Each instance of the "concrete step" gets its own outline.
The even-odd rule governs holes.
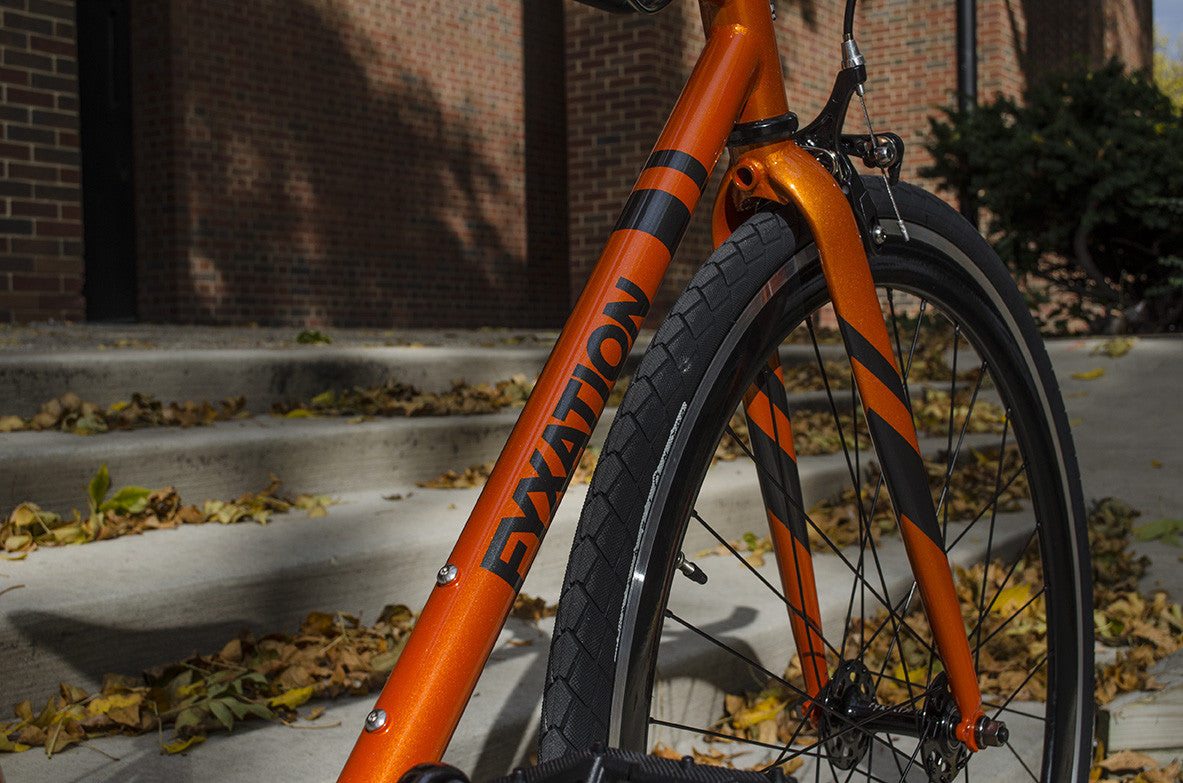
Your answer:
[[[72,507],[86,509],[86,484],[104,462],[108,465],[114,488],[126,485],[154,487],[174,486],[186,502],[199,503],[206,499],[227,499],[266,487],[272,472],[293,492],[346,493],[367,489],[402,490],[444,472],[495,459],[517,418],[517,408],[493,414],[473,416],[395,418],[352,423],[342,418],[280,419],[264,416],[187,429],[152,428],[87,437],[55,432],[17,432],[0,435],[0,474],[6,477],[0,489],[0,504],[9,508],[26,500],[61,513]]]
[[[259,633],[294,628],[310,610],[344,610],[371,621],[386,602],[421,605],[477,494],[475,490],[417,490],[413,482],[495,458],[518,412],[511,410],[483,416],[376,420],[352,424],[340,418],[284,420],[261,416],[192,429],[146,429],[87,438],[59,433],[0,434],[0,505],[31,500],[55,511],[86,507],[85,486],[100,464],[107,463],[114,485],[175,486],[188,503],[264,488],[273,471],[290,491],[328,492],[341,500],[324,518],[308,519],[297,511],[268,525],[202,526],[34,553],[24,562],[2,564],[0,589],[21,583],[0,601],[0,704],[43,698],[63,680],[93,689],[105,671],[129,672],[220,646],[244,625]],[[87,377],[82,355],[42,363],[41,381],[22,381],[17,368],[0,385],[22,384],[20,397],[57,396],[75,382],[108,389],[109,399],[71,390],[104,404],[144,390],[164,400],[250,395],[310,396],[334,385],[367,385],[388,372],[410,373],[410,381],[427,389],[447,387],[459,366],[495,382],[538,356],[536,349],[497,350],[481,365],[463,345],[448,359],[440,350],[351,348],[329,361],[315,350],[289,349],[260,361],[258,351],[179,351],[166,380],[164,356],[148,360],[130,354]],[[251,727],[217,739],[189,757],[160,758],[153,737],[105,739],[102,747],[122,762],[77,750],[48,762],[33,753],[2,759],[10,781],[43,780],[271,779],[291,758],[291,778],[333,779],[371,702],[369,697],[332,706],[329,712],[345,721],[342,727],[300,733],[300,751],[292,755],[289,727]],[[505,637],[536,640],[526,648],[500,643],[448,758],[481,778],[499,774],[531,747],[550,628],[513,623]],[[739,462],[715,466],[699,507],[730,537],[763,530],[763,513],[754,479]],[[555,602],[585,488],[572,487],[524,590]],[[807,504],[833,492],[847,474],[842,455],[801,460]],[[827,406],[824,394],[794,395],[797,407]],[[786,365],[813,355],[806,347],[793,347],[781,356]],[[687,542],[687,550],[710,547],[713,541],[703,533]],[[252,374],[255,391],[222,383]],[[374,359],[382,352],[403,354],[397,362]],[[218,382],[196,387],[198,376],[217,376]],[[395,503],[381,498],[396,491],[406,498]],[[408,364],[406,355],[436,357]],[[837,346],[826,346],[835,359],[843,355]],[[598,445],[610,422],[597,427]]]
[[[520,374],[533,378],[542,370],[550,351],[550,342],[533,339],[528,345],[518,346],[472,344],[422,347],[345,345],[207,349],[193,348],[35,353],[0,349],[0,415],[13,414],[28,418],[38,412],[42,403],[70,392],[104,407],[130,398],[133,393],[147,393],[164,403],[245,397],[246,410],[256,414],[269,412],[273,403],[308,399],[324,391],[376,386],[393,379],[432,394],[447,390],[457,381],[492,384]],[[781,359],[787,366],[813,359],[812,349],[807,346],[785,346]],[[642,334],[626,362],[623,375],[631,375],[643,354],[650,335]],[[821,347],[825,358],[842,358],[841,346],[826,345]]]
[[[375,386],[393,379],[434,394],[451,388],[453,382],[492,383],[520,374],[536,377],[549,353],[549,346],[484,348],[478,347],[360,347],[300,346],[282,349],[194,349],[170,351],[144,350],[103,353],[75,352],[44,355],[0,354],[0,412],[28,417],[38,412],[41,404],[70,390],[87,400],[107,407],[138,392],[151,394],[164,403],[188,400],[220,400],[244,395],[248,411],[267,413],[272,403],[309,398],[329,389]]]
[[[278,519],[269,526],[195,527],[36,553],[23,563],[6,565],[26,586],[5,595],[0,666],[5,673],[0,702],[43,697],[61,680],[93,689],[104,671],[132,671],[198,650],[214,650],[243,626],[259,631],[294,627],[312,609],[347,611],[371,620],[383,604],[394,601],[420,606],[477,491],[420,491],[397,503],[354,494],[323,518]],[[155,736],[102,739],[93,745],[118,760],[79,748],[49,760],[35,751],[2,759],[10,780],[302,779],[332,781],[346,758],[373,697],[335,702],[316,724],[326,729],[301,731],[283,726],[244,726],[229,735],[216,736],[187,756],[160,757]],[[445,759],[485,780],[530,760],[552,624],[512,621],[503,632]],[[725,624],[742,633],[770,660],[784,655],[784,639],[757,632],[783,622],[784,608],[755,589],[749,573],[726,558],[706,557],[695,560],[711,576],[706,589],[679,590],[677,611],[705,626]],[[739,480],[740,463],[719,463],[713,470],[698,507],[727,537],[761,529],[763,513],[753,479]],[[573,487],[523,588],[551,603],[557,599],[566,557],[585,487]],[[721,681],[703,646],[683,639],[663,674],[671,689]],[[829,492],[847,470],[840,458],[803,459],[806,503]],[[824,617],[839,617],[847,590],[834,587],[844,569],[835,556],[819,555],[816,559]],[[898,541],[887,541],[879,551],[892,590],[904,590],[908,579]],[[960,557],[974,557],[986,543],[968,537],[957,549]],[[742,595],[740,616],[718,597]],[[1004,546],[1007,520],[999,520],[994,547]],[[703,533],[687,542],[687,551],[713,542]],[[760,570],[775,581],[771,558]],[[698,689],[703,698],[719,698],[714,689]]]
[[[1136,751],[1150,755],[1164,765],[1183,756],[1183,651],[1177,651],[1150,668],[1149,672],[1161,687],[1157,690],[1123,693],[1102,708],[1098,721],[1098,736],[1104,744],[1107,753],[1111,754],[1124,750]]]
[[[138,670],[199,650],[218,649],[244,626],[260,633],[295,627],[310,610],[343,611],[373,620],[385,604],[396,602],[419,608],[452,547],[479,491],[418,489],[393,502],[372,491],[345,493],[325,517],[309,518],[298,510],[277,516],[266,526],[254,524],[189,526],[78,546],[41,549],[3,569],[20,588],[6,594],[0,608],[0,705],[42,696],[63,680],[95,687],[105,672]],[[763,510],[751,466],[737,460],[715,467],[698,507],[728,537],[762,529]],[[555,602],[586,487],[571,488],[531,574],[528,590]],[[803,490],[810,502],[832,493],[847,475],[841,455],[812,459],[803,465]],[[704,532],[687,539],[690,551],[714,546]]]
[[[184,501],[197,504],[207,499],[227,499],[266,487],[273,473],[284,483],[284,491],[330,493],[411,488],[448,470],[463,470],[471,465],[493,461],[498,456],[521,410],[512,406],[494,414],[355,420],[339,417],[287,419],[264,415],[190,428],[146,428],[84,437],[70,433],[22,431],[0,434],[0,508],[9,509],[26,500],[61,514],[87,507],[86,488],[92,476],[106,463],[115,489],[127,485],[156,487],[175,486]],[[794,394],[792,404],[799,409],[816,409],[829,406],[823,392]],[[591,444],[598,447],[606,436],[614,410],[607,409],[593,434]],[[849,398],[842,394],[837,404],[849,407]]]

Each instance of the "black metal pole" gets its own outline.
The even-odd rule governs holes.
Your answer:
[[[971,110],[977,105],[977,45],[976,0],[957,0],[956,11],[956,33],[958,72],[957,76],[958,108],[963,113]],[[959,195],[960,213],[976,226],[978,214],[976,194],[966,187]]]

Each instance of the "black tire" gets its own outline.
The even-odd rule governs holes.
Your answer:
[[[764,525],[757,483],[707,477],[761,469],[746,458],[724,463],[708,474],[718,442],[744,441],[728,422],[766,358],[799,325],[810,338],[802,350],[818,359],[841,346],[818,346],[813,326],[828,296],[810,238],[796,239],[786,216],[764,212],[747,221],[700,269],[651,343],[616,415],[584,505],[560,601],[544,696],[540,755],[543,761],[599,742],[649,752],[658,739],[683,753],[716,739],[700,730],[730,733],[721,693],[752,692],[782,676],[794,650],[785,612],[753,569],[734,562],[739,553],[720,546],[725,557],[696,556],[711,522],[695,508],[714,505],[730,528],[711,534],[724,541]],[[881,181],[866,180],[890,235],[871,264],[916,413],[919,396],[957,387],[962,397],[974,389],[965,419],[972,424],[1005,413],[992,434],[979,436],[957,422],[938,437],[922,437],[922,448],[943,452],[947,469],[1000,455],[977,521],[944,523],[950,560],[968,568],[976,561],[1003,564],[989,589],[979,590],[974,612],[987,630],[970,636],[971,648],[1003,638],[1040,639],[1033,616],[1046,610],[1046,654],[1027,662],[1030,676],[1017,686],[1015,675],[998,676],[1008,688],[984,687],[987,715],[999,715],[1012,729],[1009,745],[945,762],[988,779],[1078,781],[1087,777],[1092,737],[1092,621],[1087,544],[1076,464],[1060,395],[1036,329],[1004,266],[969,224],[937,198],[905,184],[893,189],[911,241],[898,234]],[[864,643],[874,629],[896,631],[886,653],[866,664],[878,687],[888,687],[901,671],[908,691],[922,691],[911,662],[925,645],[898,628],[917,628],[907,572],[883,564],[899,555],[898,536],[885,535],[877,548],[862,521],[854,543],[813,546],[822,597],[841,595],[837,610],[823,611],[824,629],[845,661],[870,656]],[[874,773],[856,780],[941,779],[916,758],[915,742],[881,733],[862,739],[872,750],[844,761]],[[864,521],[888,501],[865,472],[866,446],[846,431],[843,452],[815,464],[837,462],[848,486],[858,485],[857,515]],[[942,351],[948,380],[920,382],[913,335],[939,333],[938,321],[957,349]],[[820,407],[834,418],[843,403],[854,404],[853,391],[835,391],[832,364]],[[957,495],[944,468],[933,494],[943,520]],[[710,578],[703,587],[681,576],[675,565],[682,552]],[[833,742],[805,753],[831,765],[852,743]],[[794,757],[791,749],[753,760],[759,764],[780,763]],[[794,722],[783,717],[774,746],[782,746]],[[700,648],[717,654],[705,665],[690,660]],[[731,754],[743,746],[729,741],[709,747]],[[684,696],[681,712],[666,712],[666,701]],[[1025,479],[1030,497],[1013,500]],[[807,480],[803,510],[814,507]],[[1041,586],[1020,588],[1033,572]],[[1046,701],[1030,699],[1046,682]],[[927,371],[939,374],[940,362],[929,358]],[[682,715],[699,705],[695,724]],[[678,612],[700,613],[696,623]],[[912,656],[904,669],[899,650]],[[784,628],[769,634],[773,619]]]

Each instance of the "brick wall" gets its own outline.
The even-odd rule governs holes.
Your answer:
[[[83,315],[79,140],[74,17],[73,3],[42,0],[0,0],[0,233],[0,322],[40,319],[78,319]]]
[[[143,320],[222,323],[547,326],[559,324],[597,256],[703,41],[695,4],[679,0],[657,15],[608,15],[570,0],[486,0],[480,3],[391,0],[131,0],[137,307]],[[72,0],[0,0],[0,166],[0,321],[80,317],[83,312],[74,16]],[[978,0],[979,95],[1019,94],[1027,80],[1082,55],[1095,64],[1115,54],[1134,67],[1148,66],[1151,0]],[[898,131],[908,144],[905,177],[916,178],[928,117],[953,100],[956,77],[952,0],[862,0],[857,30],[870,64],[868,103],[876,128]],[[804,120],[812,116],[828,94],[837,60],[841,2],[775,0],[790,103]],[[660,314],[709,252],[708,202],[699,206],[655,309]],[[857,108],[850,127],[862,127]]]
[[[565,259],[544,247],[528,261],[525,120],[521,0],[444,4],[428,0],[268,0],[247,4],[210,0],[164,0],[133,5],[133,78],[151,85],[136,111],[141,318],[234,323],[425,325],[554,325],[567,310]],[[551,31],[529,29],[530,35],[561,35],[561,16],[550,15]],[[529,93],[546,102],[546,84]],[[545,223],[545,208],[531,213]],[[540,153],[556,155],[554,144]]]
[[[656,17],[606,15],[568,0],[568,111],[571,145],[570,183],[572,212],[571,258],[573,291],[582,282],[611,230],[637,170],[645,160],[703,39],[697,16],[689,3],[674,3]],[[1019,95],[1030,78],[1040,78],[1080,56],[1096,65],[1115,55],[1135,69],[1149,66],[1150,0],[978,0],[978,96],[985,101],[996,94]],[[858,7],[855,35],[868,62],[867,106],[876,131],[896,131],[906,144],[903,178],[926,185],[917,172],[931,161],[923,147],[931,118],[957,101],[956,7],[952,0],[863,0]],[[790,105],[804,123],[813,117],[828,97],[839,62],[843,3],[776,0],[777,30]],[[670,305],[684,283],[710,251],[709,204],[700,204],[654,308],[659,313]],[[847,130],[865,132],[862,111],[855,102],[848,116]],[[726,165],[725,156],[715,173],[715,182]]]
[[[572,297],[579,293],[604,245],[636,177],[649,153],[694,63],[694,57],[704,38],[696,9],[689,3],[673,3],[659,15],[612,15],[578,3],[567,2],[567,116],[569,147],[568,180],[570,212],[570,257]],[[655,311],[682,287],[711,246],[705,215],[709,215],[709,203],[700,206],[672,263]]]

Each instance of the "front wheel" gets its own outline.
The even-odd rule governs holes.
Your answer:
[[[999,780],[1078,781],[1086,778],[1092,737],[1092,635],[1087,546],[1076,466],[1061,399],[1034,325],[1002,264],[971,227],[938,199],[906,185],[895,192],[911,240],[892,234],[870,263],[918,432],[988,716],[1007,723],[1007,742],[972,755],[932,733],[953,709],[869,442],[813,245],[777,213],[757,214],[705,263],[657,333],[618,411],[596,470],[579,525],[559,607],[544,699],[541,754],[544,760],[600,742],[639,751],[663,751],[755,767],[781,766],[840,780],[959,780],[982,776]],[[754,457],[739,404],[774,350],[783,362],[799,459],[800,493],[787,491],[782,501],[807,517],[830,683],[822,709],[810,706],[789,624],[790,611],[764,538],[767,530],[758,479],[777,472]],[[867,186],[886,215],[885,191],[872,179]],[[877,721],[851,721],[855,713],[891,716]]]

